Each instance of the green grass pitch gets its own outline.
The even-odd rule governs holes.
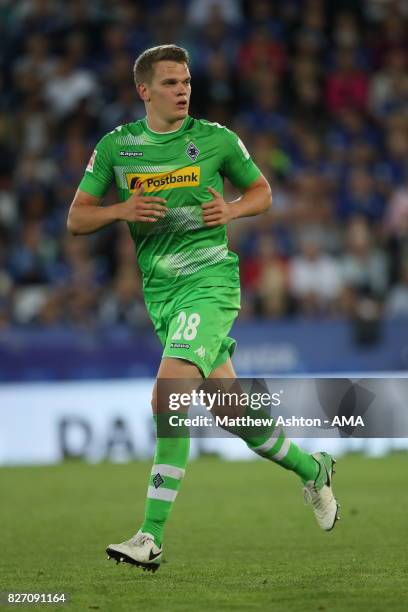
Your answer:
[[[200,459],[190,465],[166,532],[165,561],[154,575],[128,565],[108,562],[104,550],[107,544],[127,539],[135,532],[141,520],[149,463],[134,463],[125,465],[68,463],[52,467],[0,469],[1,496],[0,513],[1,538],[0,591],[37,592],[68,592],[71,601],[64,605],[42,604],[34,609],[72,610],[190,612],[196,611],[251,610],[315,612],[386,612],[408,610],[408,454],[400,453],[381,459],[369,459],[356,455],[338,460],[334,486],[341,505],[341,519],[332,533],[324,533],[318,529],[310,508],[304,505],[298,480],[295,476],[265,461],[230,463],[213,458]]]

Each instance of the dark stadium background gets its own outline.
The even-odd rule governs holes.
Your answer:
[[[226,0],[85,2],[48,0],[25,0],[0,3],[0,382],[10,383],[154,377],[161,352],[145,310],[134,252],[125,224],[117,224],[91,236],[73,237],[66,232],[67,211],[95,143],[103,134],[121,124],[145,116],[131,77],[134,58],[148,46],[172,41],[190,50],[193,89],[191,115],[223,123],[238,132],[273,187],[273,206],[266,215],[237,221],[229,227],[231,248],[240,254],[243,294],[241,315],[233,331],[239,342],[235,360],[239,374],[405,373],[408,366],[408,142],[407,4],[402,1],[325,2],[321,0],[275,2]],[[113,188],[105,202],[116,201]],[[227,197],[236,194],[227,184]]]

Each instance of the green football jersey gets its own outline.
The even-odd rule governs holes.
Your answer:
[[[244,189],[260,176],[260,172],[243,144],[236,134],[219,124],[187,117],[180,128],[174,132],[158,133],[150,130],[145,119],[120,126],[103,137],[97,145],[90,159],[79,189],[101,198],[115,181],[120,201],[126,201],[136,189],[142,186],[145,194],[166,198],[167,214],[154,223],[128,223],[135,245],[138,263],[142,273],[145,299],[151,301],[161,301],[188,283],[204,286],[239,286],[238,256],[228,249],[226,226],[208,228],[203,222],[201,205],[213,199],[208,186],[223,194],[223,180],[226,176],[237,188]]]

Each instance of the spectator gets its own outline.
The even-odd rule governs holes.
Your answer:
[[[240,3],[236,0],[192,0],[187,12],[187,23],[195,27],[199,26],[203,27],[210,21],[211,17],[214,13],[221,16],[223,20],[229,25],[237,25],[242,19],[242,15],[240,7]]]
[[[333,216],[332,204],[328,196],[327,183],[322,175],[315,171],[303,171],[298,174],[293,182],[292,201],[292,222],[296,231],[302,231],[305,226],[317,226],[323,228],[329,233]]]
[[[316,315],[324,313],[331,313],[336,311],[336,304],[341,288],[341,278],[339,266],[332,257],[321,250],[321,237],[313,232],[303,233],[300,242],[300,253],[294,257],[291,263],[289,277],[290,290],[296,304],[296,308],[302,315]]]
[[[408,180],[405,185],[393,193],[388,204],[384,221],[384,229],[390,266],[390,277],[392,282],[398,282],[403,273],[403,263],[408,257]]]
[[[393,236],[402,236],[400,237],[408,236],[408,179],[404,186],[394,192],[389,202],[385,219],[385,226],[388,233]]]
[[[398,84],[406,80],[407,59],[403,51],[397,49],[390,52],[387,57],[381,70],[374,74],[371,80],[369,95],[369,106],[372,113],[380,119],[388,114],[393,107],[395,108],[399,93]]]
[[[327,89],[326,94],[328,109],[331,113],[335,114],[348,107],[365,110],[368,99],[368,88],[369,82],[366,75],[356,66],[355,59],[355,54],[353,50],[343,48],[338,50],[336,54],[334,70],[329,75],[327,81]]]
[[[367,297],[373,304],[380,305],[384,299],[389,284],[387,260],[384,254],[373,244],[367,221],[362,218],[356,218],[350,222],[347,232],[347,249],[341,260],[341,273],[344,286],[343,305],[347,314],[355,314],[358,310],[360,302]]]
[[[408,318],[408,259],[404,265],[399,283],[391,290],[388,296],[386,304],[386,314],[390,317],[401,317]]]
[[[144,304],[140,286],[138,286],[134,272],[127,268],[122,271],[119,271],[111,287],[103,294],[98,314],[99,321],[104,325],[111,325],[124,324],[129,327],[135,329],[148,325],[148,318]]]
[[[390,189],[397,188],[405,183],[408,178],[408,130],[402,131],[394,129],[388,132],[386,136],[386,156],[382,163],[377,165],[377,172],[383,181],[388,185]]]
[[[51,54],[49,40],[44,35],[37,32],[29,35],[25,41],[26,53],[16,61],[13,71],[16,78],[23,79],[31,73],[35,73],[44,84],[52,75],[55,70],[56,64],[56,58]]]
[[[254,310],[259,316],[276,318],[285,315],[288,311],[289,304],[288,293],[288,265],[284,258],[278,255],[276,248],[270,236],[263,234],[258,241],[255,257],[248,259],[244,265],[243,270],[243,284],[252,296]]]
[[[348,219],[351,217],[361,215],[370,221],[379,221],[383,215],[384,209],[384,201],[380,194],[377,193],[374,180],[366,169],[357,167],[349,171],[344,191],[339,197],[337,213],[343,219]]]
[[[284,138],[288,128],[288,122],[282,110],[281,100],[279,86],[274,76],[261,74],[259,76],[259,82],[255,73],[250,94],[252,98],[256,90],[256,96],[251,105],[251,109],[244,112],[239,116],[239,120],[247,126],[253,133],[264,132],[270,132]]]
[[[271,39],[267,29],[264,27],[258,27],[251,32],[248,39],[244,43],[239,51],[238,60],[238,66],[243,78],[251,78],[253,74],[260,70],[267,73],[271,73],[279,78],[282,78],[286,65],[286,59],[284,47],[279,41]]]
[[[53,240],[44,233],[41,223],[37,220],[27,222],[22,228],[19,242],[11,250],[9,264],[9,269],[15,282],[21,285],[42,285],[47,283],[47,268],[55,256],[55,244]]]
[[[95,99],[97,88],[94,76],[89,72],[75,67],[73,61],[66,56],[59,60],[52,78],[47,83],[45,89],[45,97],[52,113],[56,119],[62,120],[74,111],[82,99]]]

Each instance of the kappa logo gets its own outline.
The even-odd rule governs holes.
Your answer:
[[[190,348],[190,344],[189,344],[173,342],[170,344],[170,348],[179,349],[188,349]]]
[[[194,353],[198,355],[200,358],[204,358],[206,353],[205,347],[201,345],[199,348],[194,351]]]
[[[166,172],[154,173],[130,173],[126,174],[126,180],[130,191],[134,191],[139,188],[143,187],[144,192],[155,192],[163,190],[185,187],[196,187],[200,185],[200,180],[201,170],[199,166],[190,166],[184,168]]]
[[[121,150],[119,154],[120,156],[124,157],[128,157],[132,158],[133,157],[141,157],[143,156],[143,152],[141,151],[125,151]]]
[[[186,150],[187,155],[194,161],[196,160],[200,152],[200,151],[196,145],[192,142],[189,142],[189,143]]]

